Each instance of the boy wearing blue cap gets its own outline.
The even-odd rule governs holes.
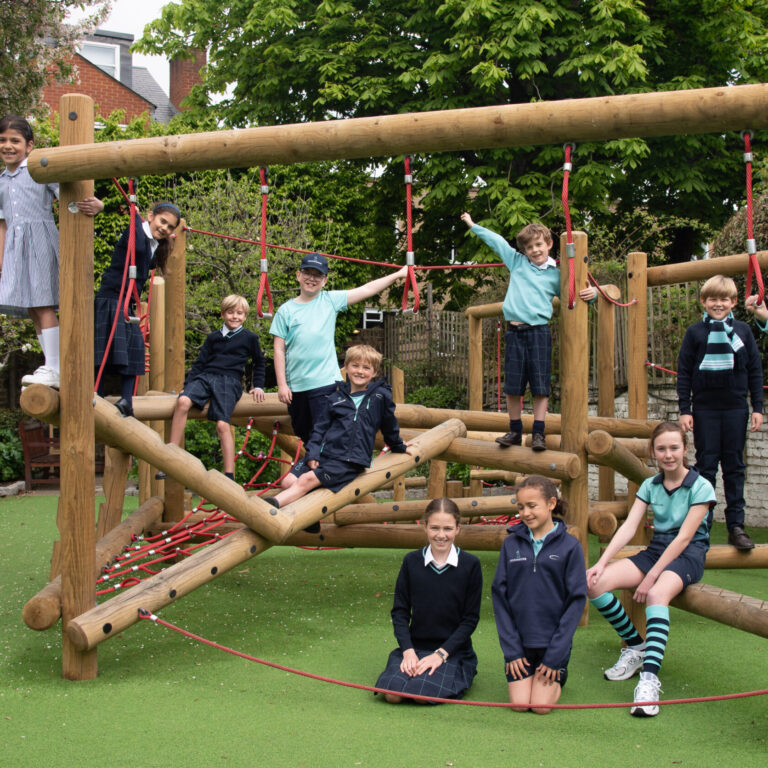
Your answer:
[[[335,382],[341,379],[334,340],[336,315],[350,306],[375,296],[407,274],[407,267],[348,291],[324,291],[328,273],[328,261],[321,253],[311,253],[304,256],[296,275],[300,290],[299,295],[279,306],[269,330],[274,338],[274,361],[279,400],[287,405],[294,432],[305,444],[309,442],[316,421],[324,414],[327,407],[327,396],[335,389]]]

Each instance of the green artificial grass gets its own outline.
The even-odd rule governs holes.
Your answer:
[[[655,719],[632,718],[626,709],[557,711],[548,716],[514,713],[509,710],[462,706],[389,705],[369,693],[311,680],[253,663],[199,644],[151,622],[142,622],[99,646],[99,677],[92,681],[72,682],[61,679],[60,626],[41,634],[28,629],[21,620],[22,605],[46,582],[56,511],[56,497],[26,497],[0,501],[0,616],[0,733],[4,766],[115,766],[192,766],[422,768],[485,768],[527,766],[696,766],[764,766],[768,733],[768,697],[664,707]],[[380,550],[309,551],[276,546],[160,612],[162,619],[251,655],[314,673],[363,684],[373,685],[395,643],[389,617],[394,583],[403,552]],[[768,688],[768,640],[672,609],[671,637],[661,675],[665,698],[702,696]],[[635,681],[608,683],[601,672],[615,660],[620,646],[611,628],[593,611],[588,625],[577,632],[562,703],[631,701]],[[495,553],[480,553],[485,580],[482,616],[473,640],[481,664],[468,699],[500,702],[506,700],[506,685],[491,607],[490,586],[496,562]],[[704,581],[767,600],[768,584],[765,571],[707,571]],[[768,542],[768,529],[749,531],[757,541]],[[714,541],[724,541],[723,526],[716,526]]]

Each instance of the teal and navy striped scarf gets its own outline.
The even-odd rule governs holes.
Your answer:
[[[703,321],[709,328],[704,358],[703,358],[699,366],[700,371],[732,371],[734,367],[734,356],[744,345],[739,336],[735,334],[733,313],[729,314],[723,321],[715,320],[705,313]]]

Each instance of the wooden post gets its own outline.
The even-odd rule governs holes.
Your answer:
[[[391,370],[392,378],[391,384],[392,388],[392,396],[395,403],[405,403],[405,390],[404,373],[402,369],[393,365]],[[405,498],[405,489],[404,477],[401,475],[395,479],[393,489],[393,501],[403,501]]]
[[[648,348],[647,319],[648,313],[647,256],[642,252],[630,252],[627,257],[627,288],[629,297],[637,300],[636,304],[628,310],[628,349],[627,353],[628,403],[628,417],[640,420],[647,419],[648,382],[646,367]],[[645,610],[632,599],[633,590],[622,590],[621,599],[626,611],[640,633],[645,634]],[[630,543],[639,544],[646,544],[649,540],[648,532],[641,524]],[[632,507],[638,487],[636,483],[628,482],[627,498],[628,508]]]
[[[474,411],[483,411],[483,360],[482,337],[482,318],[468,313],[468,392],[469,410]]]
[[[597,301],[598,320],[597,329],[597,354],[598,400],[597,412],[598,416],[613,418],[615,414],[615,304],[599,295]],[[598,499],[608,501],[613,500],[615,490],[614,471],[607,467],[600,467],[598,471]],[[615,285],[604,288],[606,295],[615,300],[619,298],[619,290]]]
[[[93,218],[70,210],[71,205],[94,194],[93,181],[62,182],[59,195],[60,263],[60,352],[62,373],[60,391],[61,477],[61,500],[58,518],[62,557],[62,672],[65,679],[81,680],[94,678],[99,670],[96,651],[83,651],[72,644],[66,630],[70,621],[92,607],[96,599],[94,572],[95,523],[94,518],[95,476],[95,435],[92,407],[94,377],[93,274]],[[94,101],[85,95],[67,94],[62,97],[60,104],[60,144],[75,145],[92,143],[94,139]]]
[[[165,303],[165,281],[163,277],[155,275],[152,280],[152,295],[149,309],[150,327],[150,356],[149,389],[153,391],[165,391],[165,376],[166,350],[165,327],[166,312]],[[150,496],[163,496],[164,481],[155,479],[156,468],[152,467],[149,482]],[[154,420],[148,425],[164,439],[165,433],[165,423],[161,420]]]
[[[186,280],[186,223],[183,218],[177,231],[173,250],[167,262],[164,275],[165,285],[165,389],[176,394],[182,390],[185,376]],[[184,485],[169,477],[164,483],[165,491],[166,518],[170,521],[178,521],[184,517]],[[165,424],[165,437],[166,443],[170,438],[170,420]]]
[[[582,232],[573,232],[573,258],[569,257],[565,234],[562,235],[560,253],[564,255],[561,261],[560,346],[561,396],[561,449],[579,457],[581,464],[581,470],[578,476],[563,483],[563,494],[569,505],[569,524],[577,529],[586,562],[588,562],[588,468],[585,442],[588,428],[588,392],[589,360],[588,305],[576,296],[572,310],[567,307],[569,262],[574,265],[576,292],[587,285],[587,266],[588,256],[587,235]],[[588,612],[586,607],[580,623],[587,624]]]
[[[463,483],[459,480],[448,480],[446,483],[446,497],[452,499],[463,498]]]
[[[105,446],[105,469],[103,482],[105,501],[100,508],[96,534],[96,539],[99,540],[120,523],[122,517],[126,483],[131,461],[130,455],[110,446]]]
[[[430,463],[430,467],[428,480],[427,497],[429,499],[441,498],[446,496],[446,478],[447,462],[439,459],[432,459]]]

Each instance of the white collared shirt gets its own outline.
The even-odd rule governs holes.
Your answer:
[[[225,337],[227,337],[230,333],[231,332],[229,328],[228,328],[226,324],[224,324],[221,329],[221,334]],[[244,326],[243,327],[242,325],[235,329],[232,329],[233,332],[236,333],[242,330]]]
[[[151,253],[153,256],[159,244],[159,243],[153,236],[151,232],[149,221],[142,221],[142,228],[144,232],[147,236],[150,242]]]
[[[450,551],[444,565],[450,565],[456,567],[458,566],[458,551],[452,543]],[[437,562],[431,550],[431,546],[427,546],[424,553],[424,563],[425,567],[429,566],[433,561],[437,566]]]

